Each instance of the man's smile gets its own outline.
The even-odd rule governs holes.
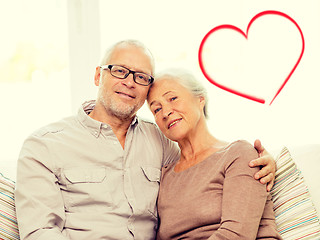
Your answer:
[[[117,91],[116,92],[117,94],[123,96],[127,98],[135,99],[135,96],[132,95],[128,93]]]

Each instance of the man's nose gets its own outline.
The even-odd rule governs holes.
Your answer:
[[[129,75],[124,79],[122,81],[123,84],[130,88],[135,87],[134,74],[135,73],[129,73]]]

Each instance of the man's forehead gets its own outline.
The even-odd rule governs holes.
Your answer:
[[[131,45],[128,45],[124,46],[117,46],[111,54],[109,60],[109,64],[114,64],[123,66],[128,68],[132,70],[145,72],[149,74],[151,74],[153,69],[152,70],[152,65],[150,55],[146,54],[145,50],[139,47]]]

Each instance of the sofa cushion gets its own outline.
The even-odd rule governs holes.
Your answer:
[[[319,215],[320,213],[320,176],[319,172],[320,156],[320,144],[307,144],[305,145],[297,145],[287,146],[290,153],[296,164],[298,169],[303,173],[304,181],[308,187],[309,192],[311,196],[313,202]]]
[[[16,217],[15,211],[14,196],[14,191],[15,183],[11,180],[5,177],[0,173],[0,239],[9,240],[14,240],[19,239],[19,235]]]
[[[319,218],[310,196],[309,191],[305,183],[301,172],[297,167],[290,153],[286,147],[284,147],[276,158],[277,171],[276,172],[275,183],[271,191],[271,194],[273,198],[276,223],[280,234],[285,240],[298,239],[304,240],[309,239],[320,239],[320,229]]]

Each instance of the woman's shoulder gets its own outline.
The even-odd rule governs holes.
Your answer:
[[[231,142],[226,148],[226,150],[233,152],[257,152],[253,145],[251,144],[246,140],[238,140]]]
[[[238,164],[240,164],[239,162],[242,162],[244,166],[247,166],[248,162],[258,157],[258,153],[252,144],[245,140],[238,140],[231,143],[226,147],[225,152],[226,160],[227,158],[226,165],[234,164],[232,163],[238,162]]]

